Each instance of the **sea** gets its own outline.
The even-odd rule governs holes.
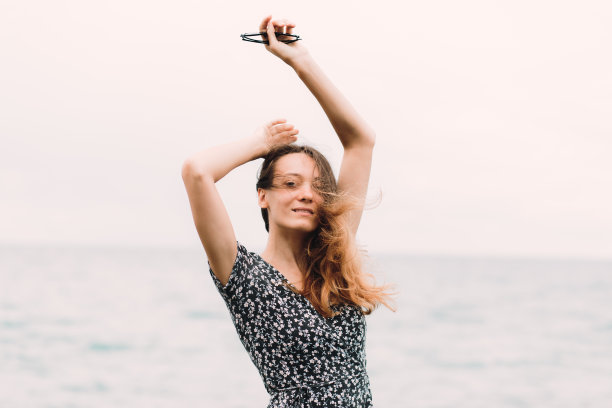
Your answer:
[[[266,408],[269,399],[259,375],[239,341],[228,312],[210,277],[204,251],[192,249],[24,246],[0,245],[0,408],[137,407],[191,407]],[[547,259],[384,255],[371,254],[366,266],[379,282],[396,285],[395,312],[382,307],[367,316],[367,365],[375,408],[583,407],[612,408],[612,261]]]

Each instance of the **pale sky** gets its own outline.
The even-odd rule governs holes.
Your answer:
[[[199,247],[180,173],[183,159],[203,148],[248,136],[259,124],[283,116],[300,128],[302,141],[319,147],[338,169],[342,149],[320,107],[291,69],[259,45],[240,41],[240,33],[255,32],[265,14],[292,19],[310,52],[378,134],[369,193],[373,202],[382,193],[381,203],[364,213],[358,241],[371,252],[501,256],[612,257],[612,6],[607,1],[431,1],[427,2],[361,1],[254,2],[113,0],[100,2],[2,0],[0,18],[0,244],[74,244]],[[255,183],[259,161],[234,171],[218,184],[240,241],[254,250],[264,247],[266,235],[256,202]]]

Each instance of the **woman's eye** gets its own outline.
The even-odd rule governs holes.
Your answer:
[[[295,187],[296,185],[296,183],[292,181],[288,181],[284,184],[288,187]]]

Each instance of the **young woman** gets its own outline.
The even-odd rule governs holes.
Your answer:
[[[227,306],[241,341],[258,369],[271,398],[268,408],[311,407],[372,407],[365,355],[365,317],[381,303],[389,307],[387,289],[370,284],[362,270],[354,239],[360,220],[367,189],[375,137],[374,133],[320,69],[300,41],[288,44],[278,41],[275,33],[291,33],[296,25],[286,20],[273,20],[269,15],[261,23],[259,32],[267,32],[269,43],[265,48],[292,67],[321,105],[334,128],[345,150],[337,182],[327,160],[313,147],[296,145],[298,130],[283,119],[273,120],[262,126],[250,137],[197,153],[185,161],[182,174],[189,198],[196,228],[207,255],[212,278]],[[269,237],[264,251],[259,255],[249,251],[237,241],[228,215],[214,184],[237,166],[259,158],[264,158],[257,186],[258,201]]]

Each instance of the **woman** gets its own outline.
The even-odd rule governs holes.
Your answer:
[[[300,40],[289,44],[278,41],[274,33],[291,33],[296,25],[286,20],[273,20],[270,15],[261,22],[260,32],[267,32],[269,43],[265,48],[292,67],[317,99],[330,120],[344,148],[342,163],[337,183],[326,159],[314,148],[296,145],[298,130],[283,119],[274,120],[259,128],[252,137],[204,150],[185,161],[182,175],[186,186],[196,227],[207,255],[213,281],[228,307],[239,337],[257,368],[271,397],[269,407],[371,407],[371,395],[365,357],[365,317],[380,303],[387,305],[388,295],[383,287],[376,287],[367,282],[362,271],[354,239],[362,214],[369,176],[375,137],[374,133],[318,67]],[[237,241],[230,220],[215,186],[216,182],[234,168],[257,158],[264,158],[257,186],[258,201],[270,237],[261,255],[249,251]]]

